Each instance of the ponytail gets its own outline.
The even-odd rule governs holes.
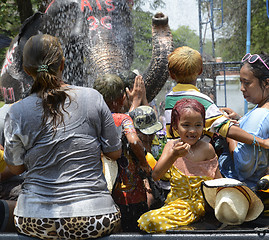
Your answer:
[[[67,89],[62,87],[61,86],[63,82],[58,76],[62,64],[64,60],[63,53],[59,40],[55,37],[45,34],[40,34],[31,37],[25,45],[23,53],[23,67],[26,72],[33,77],[34,81],[31,89],[31,93],[36,93],[42,100],[43,113],[42,120],[42,126],[45,126],[49,118],[51,118],[50,122],[53,126],[54,131],[60,123],[64,123],[64,118],[63,111],[66,112],[64,106],[66,98],[70,98],[70,96],[66,93]]]

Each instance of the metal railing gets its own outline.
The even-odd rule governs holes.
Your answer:
[[[228,77],[234,75],[239,75],[239,74],[241,63],[240,61],[236,62],[207,62],[203,64],[203,73],[199,76],[200,82],[199,80],[197,84],[200,91],[210,96],[216,104],[220,107],[227,107],[227,82],[232,81],[234,80]],[[217,98],[217,87],[220,88],[218,89],[223,88],[224,94],[224,106],[222,106],[218,105]]]

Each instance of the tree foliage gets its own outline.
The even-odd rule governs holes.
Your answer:
[[[267,17],[266,8],[266,0],[255,0],[257,1],[253,1],[252,6],[253,4],[252,19],[252,26],[251,47],[251,52],[254,53],[259,53],[262,51],[267,52],[269,55],[269,43],[268,45],[269,39],[269,34],[268,36],[269,28],[269,17]]]
[[[150,9],[154,10],[159,7],[164,7],[165,4],[163,0],[148,0],[147,3],[149,4],[150,8]],[[142,0],[134,0],[134,6],[135,10],[137,10],[141,11],[141,7],[145,5],[146,3],[146,1]]]
[[[200,51],[200,41],[199,37],[195,32],[195,30],[190,29],[189,26],[182,25],[184,26],[179,26],[177,30],[173,31],[172,32],[174,44],[174,48],[176,48],[182,46],[188,46],[196,50]],[[206,40],[204,44],[203,49],[204,54],[211,55],[212,53],[212,43],[210,40]]]
[[[14,37],[17,33],[19,29],[20,23],[20,19],[18,11],[16,2],[12,1],[5,0],[1,0],[0,5],[0,34],[2,34],[10,37]]]
[[[217,55],[222,57],[224,61],[236,61],[240,60],[246,51],[247,20],[247,0],[223,0],[224,26],[217,33],[221,36],[216,42],[216,51]],[[269,37],[267,33],[269,30],[269,20],[266,13],[266,0],[251,0],[251,43],[250,52],[255,53],[259,53],[262,51],[269,52],[269,47],[268,43]],[[216,2],[220,2],[220,0],[215,0]],[[217,18],[216,21],[220,21]]]
[[[1,34],[8,37],[12,39],[13,38],[18,34],[21,24],[36,11],[39,10],[40,7],[44,1],[40,0],[1,0],[0,5],[0,34]],[[0,49],[0,63],[2,63],[5,56],[5,54],[7,50],[7,48],[2,48],[4,49]]]
[[[141,7],[144,6],[146,2],[142,0],[135,0],[132,12],[133,18],[134,40],[134,60],[132,65],[132,69],[138,69],[140,73],[146,69],[151,59],[152,53],[152,20],[153,14],[150,12],[144,12]],[[164,2],[161,0],[150,0],[149,2],[150,8],[154,10],[154,9],[164,6]]]
[[[20,19],[19,14],[17,10],[17,6],[15,2],[6,0],[1,0],[0,5],[0,34],[8,37],[11,38],[15,37],[17,35],[20,25]],[[5,53],[7,50],[7,48],[2,48],[4,49],[0,49],[0,63],[2,63],[5,55]]]
[[[188,46],[193,48],[197,50],[199,50],[199,36],[194,32],[196,31],[192,30],[187,26],[182,25],[184,26],[179,26],[178,30],[172,31],[173,36],[174,46],[176,48],[182,46]]]
[[[152,52],[152,44],[151,46],[152,38],[152,17],[153,15],[149,12],[144,12],[140,9],[138,9],[133,11],[133,17],[134,39],[134,62],[133,60],[132,68],[137,69],[141,72],[145,70],[149,63],[151,58]]]

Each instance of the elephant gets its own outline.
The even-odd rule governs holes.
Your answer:
[[[19,33],[13,40],[6,54],[5,60],[1,70],[0,81],[0,87],[6,103],[14,102],[28,95],[34,80],[24,72],[22,65],[22,54],[24,45],[31,36],[42,33],[46,33],[55,36],[59,38],[63,48],[65,60],[65,68],[63,74],[63,79],[69,84],[80,86],[92,87],[95,80],[98,76],[109,73],[121,75],[130,72],[133,60],[134,42],[131,11],[132,9],[132,0],[54,0],[47,4],[45,13],[38,12],[27,19],[22,25]],[[145,82],[147,98],[149,102],[155,98],[169,77],[167,56],[173,49],[173,41],[170,29],[168,23],[168,17],[161,13],[156,13],[152,19],[152,42],[153,48],[151,61],[145,72],[141,74]]]

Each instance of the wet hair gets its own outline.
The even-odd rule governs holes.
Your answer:
[[[40,34],[30,37],[24,46],[23,55],[23,67],[26,72],[33,77],[34,81],[31,89],[31,93],[36,93],[42,100],[43,111],[42,124],[44,127],[49,117],[53,118],[51,121],[54,131],[60,123],[64,123],[64,118],[62,110],[66,112],[64,108],[64,105],[66,98],[70,98],[65,89],[61,87],[62,80],[57,77],[60,67],[64,58],[62,49],[59,40],[55,37],[45,34]]]
[[[123,80],[124,86],[125,89],[126,87],[130,89],[132,89],[135,81],[135,79],[137,75],[135,72],[128,70],[127,71],[123,71],[123,72],[119,74],[119,77]]]
[[[107,104],[108,105],[118,99],[121,99],[124,95],[124,89],[125,89],[123,80],[117,75],[115,74],[106,74],[101,76],[96,79],[92,87],[102,94],[104,99]]]
[[[169,131],[170,135],[174,138],[175,138],[174,131],[172,130],[176,129],[181,116],[186,110],[187,109],[192,109],[197,112],[201,114],[202,115],[203,123],[204,127],[205,125],[205,109],[203,105],[198,101],[194,99],[188,98],[182,98],[181,100],[177,101],[172,110],[171,117],[171,123]]]
[[[247,61],[244,62],[243,65],[247,64],[250,66],[250,70],[253,72],[254,78],[255,76],[258,80],[259,78],[259,84],[262,90],[263,88],[264,90],[265,85],[267,85],[267,81],[266,81],[269,77],[269,71],[260,60],[255,61],[257,62],[251,63],[250,63]],[[269,55],[263,52],[264,53],[258,54],[265,63],[269,66]]]
[[[186,46],[181,46],[183,47],[176,48],[172,53],[168,55],[168,68],[170,73],[174,75],[176,79],[175,80],[179,83],[190,83],[197,78],[197,77],[201,72],[203,65],[202,58],[199,52],[198,51]]]

